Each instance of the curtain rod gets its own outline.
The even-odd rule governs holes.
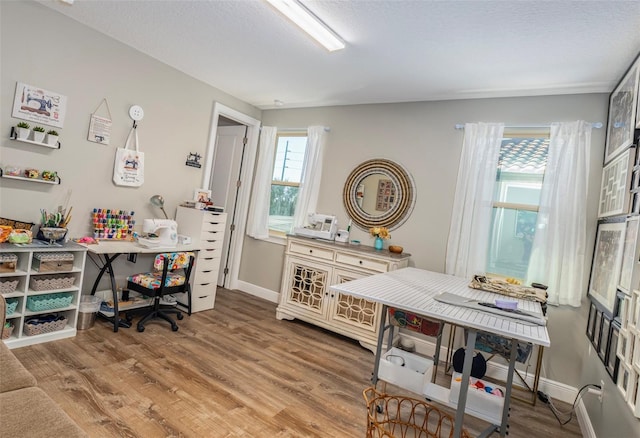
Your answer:
[[[512,128],[510,129],[521,128],[525,129],[534,128],[550,128],[550,124],[545,124],[547,125],[506,125],[505,128]],[[603,123],[601,122],[590,122],[591,126],[596,129],[599,129],[603,127]],[[457,124],[454,126],[456,130],[460,130],[464,129],[465,124]]]
[[[308,131],[308,127],[304,128],[278,128],[278,132],[304,132]],[[324,131],[326,132],[330,132],[332,128],[324,126]],[[259,128],[262,129],[262,127]]]

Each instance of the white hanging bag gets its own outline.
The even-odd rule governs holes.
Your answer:
[[[133,127],[128,136],[124,148],[117,148],[114,165],[113,183],[119,186],[140,187],[144,182],[144,153],[139,151],[137,129]],[[131,146],[132,138],[135,145],[135,149]]]

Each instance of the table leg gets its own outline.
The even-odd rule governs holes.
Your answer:
[[[130,324],[125,321],[120,321],[119,318],[118,299],[117,294],[117,286],[113,269],[112,262],[122,254],[120,252],[112,255],[106,254],[102,255],[104,259],[103,265],[98,274],[91,290],[91,295],[95,295],[98,285],[104,274],[106,271],[108,273],[110,281],[114,306],[114,314],[113,321],[114,327],[113,331],[117,332],[120,325],[126,327],[130,327]]]
[[[517,354],[517,340],[512,338],[511,343],[512,347],[511,350],[507,377],[505,389],[505,394],[503,412],[500,430],[500,436],[505,437],[508,427],[508,421],[510,405],[510,401],[512,389],[512,384],[514,373]]]
[[[381,317],[379,325],[378,338],[376,348],[376,352],[374,362],[374,366],[373,375],[371,381],[375,388],[376,384],[377,386],[379,366],[379,361],[381,357],[382,351],[382,347],[384,336],[386,322],[388,309],[388,305],[383,305],[382,308]]]
[[[454,428],[454,438],[460,438],[462,433],[465,410],[467,396],[474,352],[477,332],[476,330],[469,328],[467,337],[464,362],[459,397],[456,412]]]

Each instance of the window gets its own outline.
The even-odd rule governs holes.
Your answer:
[[[543,178],[546,167],[549,142],[549,132],[543,134],[527,135],[505,133],[501,146],[497,174],[493,205],[493,211],[487,262],[487,272],[504,276],[524,279],[527,273],[536,226]]]
[[[268,225],[270,234],[282,236],[290,231],[293,223],[295,210],[299,191],[307,142],[307,133],[288,133],[284,134],[278,133],[276,137],[276,152],[271,187]]]

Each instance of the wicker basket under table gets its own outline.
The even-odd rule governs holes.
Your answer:
[[[452,438],[454,431],[454,418],[425,401],[402,396],[391,395],[378,392],[375,388],[369,387],[362,392],[367,405],[367,438],[407,438],[411,437],[434,438]],[[462,429],[461,438],[471,438],[466,430]]]

